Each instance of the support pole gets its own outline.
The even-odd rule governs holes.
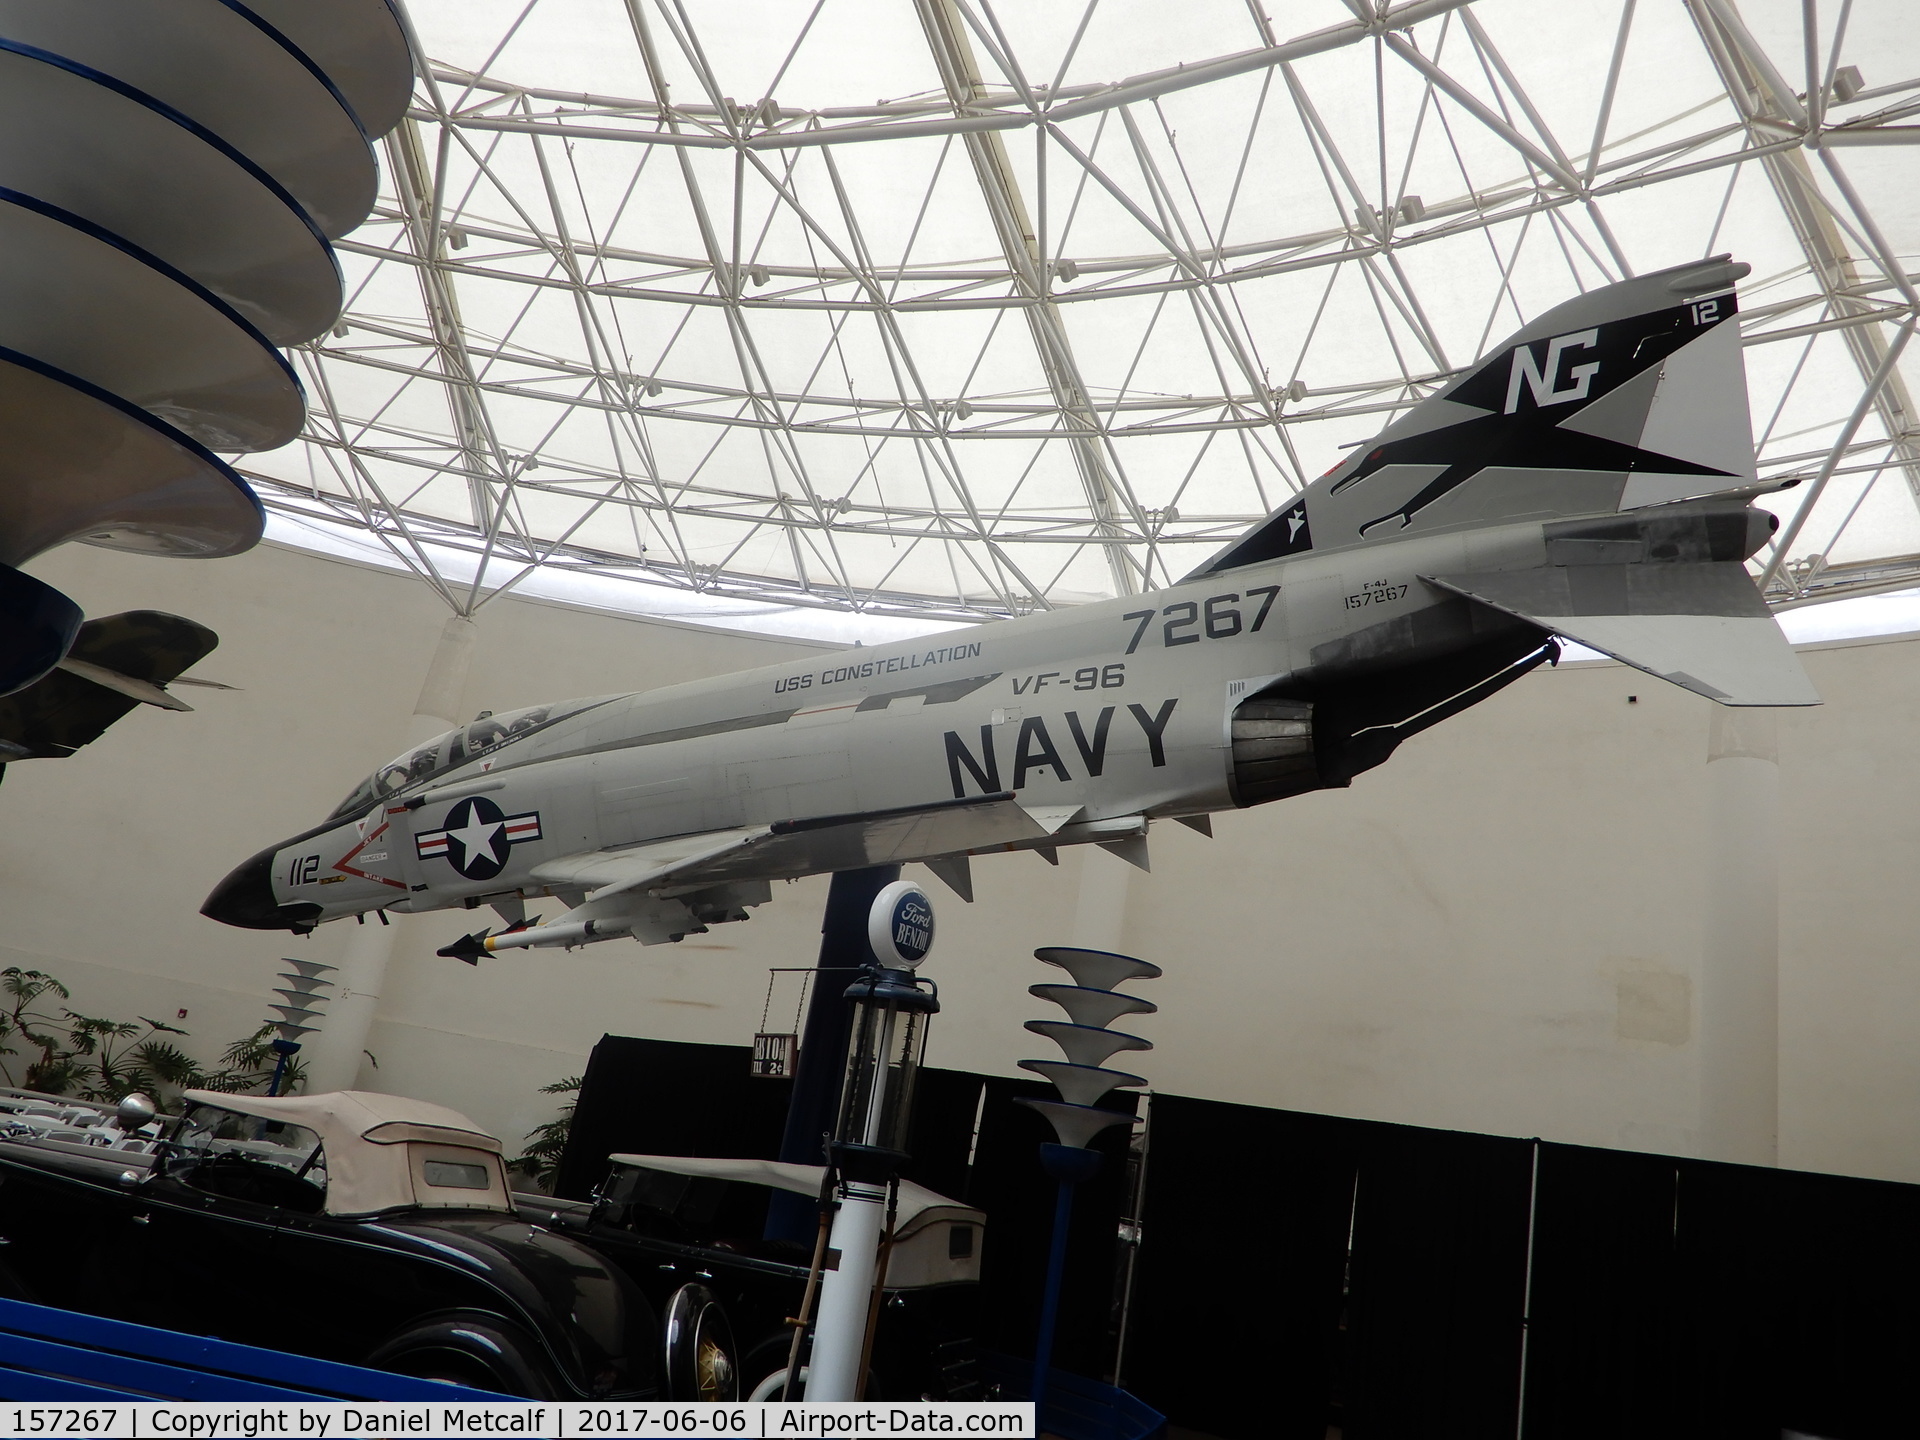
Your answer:
[[[1116,951],[1124,949],[1130,883],[1134,867],[1118,857],[1097,853],[1098,846],[1080,846],[1078,883],[1072,933],[1074,945],[1082,948]]]
[[[280,1096],[287,1068],[292,1055],[302,1049],[299,1043],[285,1039],[277,1039],[270,1045],[277,1058],[267,1093],[269,1097]]]
[[[1052,1234],[1035,1349],[1033,1376],[1030,1391],[1035,1408],[1035,1433],[1044,1433],[1045,1404],[1047,1399],[1076,1187],[1097,1174],[1101,1165],[1100,1153],[1086,1148],[1056,1144],[1041,1144],[1039,1153],[1044,1171],[1058,1182]]]
[[[1070,1230],[1075,1188],[1072,1183],[1062,1179],[1057,1185],[1056,1205],[1035,1352],[1033,1375],[1030,1391],[1035,1407],[1035,1424],[1038,1431],[1046,1399],[1057,1327],[1060,1296],[1063,1287],[1065,1259]]]
[[[1776,719],[1772,710],[1714,707],[1709,738],[1707,884],[1700,996],[1700,1152],[1704,1158],[1758,1165],[1777,1164],[1779,876],[1777,841],[1779,776]]]

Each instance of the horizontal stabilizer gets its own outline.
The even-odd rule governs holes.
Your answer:
[[[162,688],[217,647],[217,634],[192,620],[160,612],[134,611],[93,619],[81,625],[63,662],[35,683],[0,699],[0,760],[65,757],[92,741],[143,703],[174,710],[192,709]]]
[[[1807,706],[1821,703],[1811,682],[1741,563],[1551,565],[1522,570],[1421,577],[1437,586],[1515,616],[1720,703],[1732,706]]]

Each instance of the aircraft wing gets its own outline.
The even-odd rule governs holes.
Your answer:
[[[635,889],[684,893],[713,885],[749,879],[774,879],[903,862],[1048,838],[1051,815],[1036,819],[1018,805],[1010,791],[905,808],[784,820],[765,826],[707,832],[546,862],[533,869],[532,877],[546,884],[587,889],[595,902]]]
[[[1732,706],[1807,706],[1822,702],[1742,563],[1723,561],[1698,563],[1550,565],[1530,569],[1421,577],[1426,582],[1515,616],[1720,703]]]
[[[604,851],[575,855],[541,863],[531,871],[533,878],[548,885],[577,888],[597,894],[611,895],[665,878],[748,845],[754,837],[768,834],[766,827],[759,827],[698,833]]]

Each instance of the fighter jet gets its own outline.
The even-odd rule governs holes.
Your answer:
[[[1751,501],[1770,488],[1756,477],[1733,286],[1749,269],[1722,256],[1595,289],[1547,311],[1182,581],[1164,590],[1013,618],[967,631],[641,692],[578,699],[475,720],[379,768],[315,828],[259,852],[220,883],[202,913],[233,926],[301,931],[349,915],[491,905],[504,922],[442,951],[463,959],[518,946],[573,946],[627,935],[647,944],[677,940],[769,900],[771,881],[883,863],[922,861],[970,899],[970,856],[1093,843],[1144,868],[1150,824],[1170,818],[1209,833],[1209,815],[1349,783],[1410,737],[1495,694],[1575,641],[1726,706],[1799,706],[1820,702],[1744,566],[1779,523]],[[527,904],[550,896],[559,911],[530,921]]]

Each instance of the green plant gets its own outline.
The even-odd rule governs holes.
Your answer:
[[[508,1168],[528,1176],[544,1194],[551,1194],[556,1180],[583,1082],[583,1076],[572,1076],[542,1087],[539,1093],[577,1097],[565,1103],[559,1116],[527,1133],[525,1145],[521,1154],[508,1162]]]
[[[271,1044],[276,1028],[272,1023],[265,1023],[252,1033],[229,1044],[221,1054],[221,1069],[202,1073],[195,1088],[232,1093],[264,1091],[271,1082],[279,1059]],[[304,1061],[289,1057],[279,1093],[290,1094],[304,1088],[306,1074]]]
[[[267,1087],[277,1058],[270,1046],[271,1024],[225,1047],[218,1069],[206,1070],[167,1036],[188,1036],[184,1029],[142,1016],[137,1023],[85,1015],[61,1004],[56,1015],[39,1008],[51,998],[70,1000],[70,991],[59,980],[43,972],[7,966],[0,977],[0,1071],[8,1084],[40,1092],[113,1102],[137,1090],[163,1099],[171,1092],[194,1088],[240,1093]],[[283,1090],[291,1091],[300,1075],[298,1063],[291,1064]],[[24,1068],[16,1075],[12,1057],[25,1058]]]

